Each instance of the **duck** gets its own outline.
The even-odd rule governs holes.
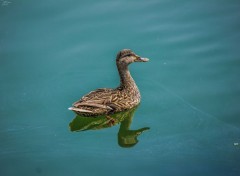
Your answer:
[[[112,114],[128,110],[140,104],[141,98],[140,92],[133,78],[130,73],[129,69],[129,65],[136,62],[147,62],[150,60],[147,58],[141,57],[136,54],[130,49],[123,49],[117,53],[116,58],[116,63],[120,79],[120,85],[115,88],[100,88],[90,92],[82,97],[81,99],[73,103],[71,107],[67,109],[74,111],[77,115],[84,116],[95,116]]]

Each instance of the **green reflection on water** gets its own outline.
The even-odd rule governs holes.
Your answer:
[[[150,129],[149,127],[145,127],[135,130],[131,130],[130,128],[134,114],[137,108],[138,107],[136,107],[129,110],[122,112],[117,113],[110,115],[105,115],[94,117],[86,117],[77,115],[72,121],[69,125],[71,131],[75,131],[79,132],[89,130],[98,130],[111,127],[120,124],[120,127],[118,133],[118,142],[119,146],[124,147],[131,147],[135,146],[138,142],[138,141],[137,137],[143,132]]]

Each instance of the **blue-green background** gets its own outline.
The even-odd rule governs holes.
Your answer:
[[[167,175],[222,176],[236,176],[240,175],[240,75],[240,0],[234,0],[98,0],[57,0],[44,0],[40,1],[26,0],[14,0],[6,1],[0,0],[0,176],[14,176],[18,175],[31,176],[39,175],[50,176],[81,175],[85,176],[104,175],[138,175],[163,176]],[[150,127],[151,129],[139,136],[139,143],[132,148],[121,148],[117,143],[117,136],[119,125],[107,129],[77,133],[70,131],[68,125],[75,115],[67,109],[72,103],[91,90],[103,87],[116,87],[119,83],[115,62],[116,53],[123,48],[130,48],[141,56],[151,58],[150,62],[133,64],[130,69],[142,95],[142,102],[135,114],[131,129]]]

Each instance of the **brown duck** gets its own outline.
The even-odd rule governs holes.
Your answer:
[[[141,96],[139,90],[128,69],[128,65],[134,62],[146,62],[150,59],[140,57],[133,52],[129,49],[123,49],[117,54],[116,61],[117,66],[120,77],[120,86],[114,89],[108,88],[103,88],[92,91],[88,94],[84,96],[78,101],[72,104],[74,105],[68,109],[73,111],[79,115],[86,116],[92,116],[105,115],[130,109],[136,106],[140,103]]]

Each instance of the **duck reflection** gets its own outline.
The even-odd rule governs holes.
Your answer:
[[[69,125],[71,131],[78,131],[94,130],[98,130],[111,127],[120,123],[120,126],[118,134],[118,142],[119,146],[124,147],[131,147],[135,146],[138,142],[138,141],[137,137],[143,132],[150,129],[149,127],[146,127],[135,130],[131,130],[130,128],[134,114],[137,108],[138,107],[136,107],[129,110],[123,112],[117,113],[110,115],[99,116],[92,118],[94,117],[86,117],[77,115]]]

